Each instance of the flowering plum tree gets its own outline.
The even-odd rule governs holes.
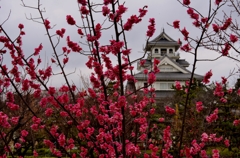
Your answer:
[[[180,28],[180,21],[178,20],[174,21],[172,26],[177,29],[181,32],[184,38],[185,43],[183,43],[181,49],[186,52],[191,53],[194,57],[192,72],[194,72],[196,68],[196,63],[202,61],[211,61],[216,60],[222,56],[226,56],[234,60],[238,61],[239,60],[229,53],[231,48],[236,49],[234,43],[238,41],[237,34],[232,34],[233,31],[231,29],[235,24],[232,23],[232,14],[237,13],[237,11],[229,12],[231,13],[224,12],[224,19],[220,20],[217,14],[222,8],[229,4],[225,1],[216,1],[214,2],[209,2],[209,6],[207,14],[200,13],[196,8],[191,7],[191,1],[178,1],[187,9],[187,13],[193,21],[192,23],[194,27],[198,30],[199,36],[195,38],[190,36],[190,34],[185,27]],[[191,90],[193,90],[195,84],[192,76],[189,83],[184,87],[186,94],[183,113],[181,130],[180,139],[179,152],[182,146],[184,135],[185,128],[187,119],[187,113],[191,108]],[[216,82],[216,85],[213,94],[218,97],[219,102],[227,104],[223,106],[228,106],[229,103],[225,94],[224,96],[225,91],[231,91],[231,89],[227,90],[223,89],[223,87],[226,83],[227,79],[223,76],[224,82],[220,83]],[[205,143],[201,144],[198,148],[193,144],[197,144],[195,138],[188,149],[186,145],[185,150],[186,157],[189,157],[200,154],[203,157],[207,157],[203,155],[204,151]],[[212,51],[213,50],[221,54],[215,59],[199,59],[199,48],[203,47]],[[215,108],[205,118],[207,123],[211,124],[218,119],[219,110],[216,105]],[[196,104],[196,110],[199,114],[203,110],[209,108],[203,106],[202,101],[195,100]],[[206,85],[213,74],[211,70],[209,70],[204,77],[202,83]],[[213,157],[219,156],[219,150],[213,150]],[[230,2],[231,7],[235,6],[240,3]],[[223,140],[221,136],[216,142]],[[226,142],[228,142],[228,136],[225,136]],[[179,86],[176,85],[176,89],[179,90]],[[220,113],[224,112],[223,108]],[[178,41],[182,44],[181,40]],[[196,114],[194,117],[196,118]]]
[[[185,92],[180,132],[176,150],[172,153],[173,142],[171,133],[172,125],[164,125],[160,128],[152,122],[151,117],[155,112],[156,103],[153,84],[156,80],[156,74],[160,71],[157,66],[160,61],[154,58],[151,72],[144,70],[149,85],[138,89],[134,86],[133,91],[125,90],[124,82],[136,83],[133,73],[133,63],[143,58],[146,53],[134,61],[130,59],[131,50],[128,45],[125,33],[134,29],[134,25],[139,24],[147,12],[147,6],[143,6],[138,12],[124,20],[123,17],[129,8],[119,0],[105,0],[100,3],[87,0],[76,0],[81,18],[76,20],[72,15],[66,15],[66,22],[86,41],[80,43],[73,40],[70,35],[66,35],[66,28],[55,29],[50,19],[46,19],[41,1],[38,0],[38,6],[29,6],[22,0],[22,6],[38,11],[39,17],[31,17],[30,20],[40,23],[45,29],[46,35],[51,46],[53,54],[46,67],[41,67],[42,59],[41,54],[44,44],[39,44],[30,55],[25,54],[22,39],[27,33],[24,24],[18,24],[19,34],[16,38],[10,38],[9,34],[4,27],[4,22],[0,26],[1,59],[0,66],[0,88],[2,97],[0,112],[0,157],[15,156],[24,157],[27,150],[31,148],[32,155],[37,158],[40,146],[49,148],[53,156],[60,157],[66,156],[71,157],[138,157],[142,156],[146,158],[182,156],[191,157],[198,155],[202,157],[207,157],[207,148],[206,143],[213,142],[220,142],[228,147],[231,143],[230,139],[220,137],[214,133],[201,133],[201,137],[192,138],[191,143],[183,142],[187,115],[191,100],[190,94],[194,86],[193,77],[198,59],[199,48],[202,47],[220,52],[222,56],[229,56],[230,48],[235,48],[233,44],[238,41],[238,36],[232,33],[228,35],[229,28],[237,31],[233,26],[232,20],[226,12],[225,20],[218,20],[217,11],[231,3],[234,8],[234,2],[224,2],[216,0],[214,5],[209,0],[209,11],[207,15],[203,15],[196,9],[191,7],[191,0],[185,0],[178,2],[187,9],[187,13],[193,21],[193,25],[198,29],[200,36],[195,38],[191,37],[186,27],[182,27],[180,20],[174,21],[172,26],[182,33],[184,40],[181,49],[186,52],[193,54],[194,60],[191,79],[183,88],[177,81],[176,90]],[[73,53],[89,57],[86,66],[93,71],[89,78],[91,86],[84,90],[79,90],[74,83],[71,84],[65,68],[71,59],[69,55]],[[147,42],[153,35],[155,31],[155,19],[150,17],[146,32]],[[152,142],[148,133],[161,129],[162,141],[160,145]],[[221,102],[227,103],[221,83],[217,83],[213,94],[218,96]],[[49,86],[48,82],[56,74],[66,83],[58,87]],[[216,109],[204,119],[211,124],[217,120],[220,109]],[[165,111],[170,117],[176,115],[177,109],[166,106]],[[200,113],[206,109],[199,99],[196,103],[196,112]],[[100,38],[110,31],[113,35],[106,44]],[[212,74],[210,69],[202,82],[207,85]],[[212,149],[212,157],[219,157],[219,149]],[[103,16],[103,21],[96,20],[96,16]],[[159,122],[163,123],[167,120],[160,116]],[[53,65],[58,67],[58,72],[53,71]],[[235,119],[234,124],[238,125],[240,121]],[[4,59],[11,58],[10,64]],[[66,43],[59,46],[65,38]],[[214,38],[220,39],[216,44]],[[78,152],[71,152],[74,148]],[[146,148],[141,148],[143,143]],[[117,63],[111,62],[117,59]],[[139,96],[140,90],[143,95]],[[223,39],[222,34],[226,34]]]

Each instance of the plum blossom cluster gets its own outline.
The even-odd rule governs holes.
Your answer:
[[[150,24],[148,26],[147,36],[150,37],[152,37],[155,31],[155,19],[154,18],[150,18],[149,20]]]
[[[226,20],[223,25],[223,26],[220,27],[221,30],[225,30],[230,26],[232,22],[232,18],[230,18],[226,19]]]
[[[183,0],[183,4],[186,5],[190,5],[191,1],[190,3],[190,0]]]
[[[67,42],[67,44],[70,49],[74,52],[79,52],[83,49],[79,46],[79,44],[72,41],[71,40],[69,36],[67,36],[67,40],[66,38]]]
[[[222,54],[223,56],[227,56],[229,53],[229,51],[231,48],[230,44],[228,42],[226,43],[225,43],[223,48],[222,49]]]
[[[40,44],[39,47],[35,48],[34,56],[35,54],[35,56],[39,55],[40,52],[43,48],[42,44]]]
[[[139,16],[133,15],[129,18],[128,17],[127,21],[124,25],[124,30],[128,31],[132,29],[131,28],[133,27],[133,24],[135,24],[139,23],[146,14],[147,12],[147,10],[145,10],[145,7],[147,7],[146,5],[142,10],[140,7],[139,12]],[[105,16],[108,12],[109,13],[110,10],[108,10],[103,13]],[[102,9],[105,10],[107,9]]]
[[[11,126],[8,121],[9,117],[8,119],[8,115],[2,112],[0,112],[0,124],[2,128],[10,128]]]
[[[158,67],[159,63],[160,65],[160,60],[159,60],[155,58],[154,57],[153,64],[153,70],[154,74],[156,74],[160,72],[159,68]]]
[[[227,147],[229,147],[230,144],[228,139],[223,139],[223,137],[222,136],[218,137],[217,136],[214,132],[214,134],[208,134],[204,132],[201,136],[201,141],[199,144],[195,139],[191,141],[191,146],[189,147],[186,146],[181,152],[183,157],[183,155],[184,155],[189,158],[191,158],[199,154],[204,158],[208,158],[207,152],[206,152],[205,148],[208,143],[210,144],[213,143],[222,143]],[[214,156],[218,158],[220,157],[219,152],[217,149],[212,149],[212,157],[214,157]]]
[[[219,4],[223,1],[221,0],[215,0],[215,4],[217,5],[221,5]]]
[[[179,81],[175,81],[175,86],[176,90],[181,90],[182,88],[181,83]]]
[[[216,137],[216,134],[212,134],[208,135],[207,133],[203,133],[201,136],[201,141],[205,143],[210,142],[218,142],[218,143],[223,140],[223,139],[222,135],[221,137]]]
[[[74,19],[71,15],[67,15],[66,18],[68,24],[71,25],[75,25],[76,23]]]
[[[200,25],[199,18],[199,14],[195,13],[193,9],[191,8],[190,7],[187,11],[187,12],[190,16],[191,18],[195,20],[193,23],[194,26],[199,27]]]
[[[216,82],[215,84],[214,95],[219,97],[221,102],[224,103],[228,102],[227,101],[227,97],[225,95],[224,88],[223,90],[223,85],[220,83]],[[232,88],[230,88],[226,90],[226,93],[231,94],[233,92]]]
[[[186,29],[185,26],[181,31],[182,35],[183,33],[184,39],[185,40],[189,39],[188,38],[189,33]]]
[[[203,143],[198,144],[196,140],[194,139],[191,143],[191,147],[185,147],[183,151],[182,149],[182,154],[185,153],[186,157],[189,158],[190,158],[196,155],[201,152],[201,154],[204,150],[201,149],[205,146],[204,145]]]
[[[160,72],[159,67],[158,69],[158,65],[160,62],[158,59],[154,58],[153,65],[153,71],[149,72],[149,74],[147,68],[144,73],[147,74],[148,73],[148,82],[150,85],[154,83],[156,80],[156,74]],[[142,63],[143,64],[146,62],[143,60]]]
[[[186,52],[190,52],[191,50],[191,48],[190,43],[187,43],[183,45],[182,44],[181,40],[179,38],[178,43],[183,46],[180,47],[180,49]],[[184,28],[180,30],[180,31],[184,37],[184,40],[187,41],[188,39],[189,33],[185,27]],[[180,22],[179,20],[175,20],[173,23],[173,27],[176,29],[180,29]],[[198,14],[194,13],[192,9],[188,8],[190,9],[188,12],[193,18],[198,19]],[[199,23],[198,20],[197,23]],[[207,20],[202,20],[205,21]]]
[[[199,102],[196,102],[196,108],[197,112],[201,112],[203,109],[203,103],[201,101],[197,101]]]
[[[46,29],[50,29],[51,28],[50,23],[50,22],[47,18],[46,20],[45,18],[44,23]]]
[[[159,149],[159,147],[152,144],[151,145],[150,143],[149,148],[152,152],[150,156],[149,155],[145,153],[144,156],[144,158],[151,158],[149,157],[157,158],[157,156],[158,158],[157,153]]]
[[[186,44],[182,46],[181,47],[180,49],[186,52],[190,52],[191,50],[191,48],[189,44]]]
[[[204,77],[202,82],[206,84],[210,82],[210,79],[212,75],[213,75],[211,70],[207,72]]]
[[[240,120],[234,120],[233,125],[236,126],[240,125]]]
[[[171,128],[172,127],[168,126],[163,130],[163,139],[164,143],[165,143],[163,148],[162,151],[162,155],[163,157],[167,157],[171,158],[173,157],[172,155],[168,153],[168,151],[170,148],[172,144],[171,134],[170,130]]]
[[[215,149],[213,149],[212,152],[212,157],[215,158],[219,158],[220,157],[219,152],[219,150]]]
[[[180,21],[179,20],[175,20],[173,23],[173,27],[176,29],[179,29],[180,27]]]
[[[238,40],[237,36],[232,34],[230,34],[230,41],[233,43],[237,42]]]
[[[90,14],[89,13],[89,10],[87,8],[88,4],[87,6],[88,2],[85,0],[78,0],[78,3],[81,5],[80,10],[81,14],[86,15]]]
[[[209,123],[211,123],[217,120],[218,118],[218,108],[216,108],[213,112],[213,113],[206,117],[206,121]]]
[[[95,26],[95,30],[94,35],[88,34],[87,35],[87,40],[90,42],[97,41],[101,36],[101,26],[99,23]],[[80,33],[79,33],[80,35],[82,34]],[[97,44],[96,42],[95,44]]]
[[[170,114],[171,115],[175,114],[175,109],[172,108],[168,106],[165,106],[165,109],[166,113]]]
[[[60,29],[62,30],[58,30],[57,29],[56,34],[59,35],[62,39],[66,30],[65,28]]]

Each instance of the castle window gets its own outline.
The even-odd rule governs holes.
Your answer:
[[[172,54],[173,53],[173,49],[169,49],[169,53]]]
[[[161,49],[161,56],[165,56],[167,53],[167,49]]]
[[[173,90],[172,87],[174,84],[174,82],[167,82],[165,83],[160,83],[160,90]]]
[[[155,53],[159,53],[157,47],[154,51]]]

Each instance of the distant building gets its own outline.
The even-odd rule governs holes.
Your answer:
[[[140,64],[140,60],[137,64],[137,69],[140,73],[134,74],[135,78],[138,82],[136,84],[136,88],[142,87],[147,85],[147,76],[143,72],[144,69],[149,69],[147,70],[151,71],[151,64],[153,63],[153,59],[156,58],[160,60],[160,64],[158,66],[160,70],[160,71],[156,76],[156,81],[153,85],[153,86],[156,90],[156,99],[173,96],[174,92],[173,88],[172,90],[172,85],[175,85],[175,81],[179,81],[183,86],[185,83],[185,81],[189,81],[189,80],[191,76],[191,72],[185,68],[189,67],[189,63],[184,59],[180,59],[180,54],[179,56],[178,50],[180,46],[177,41],[174,40],[166,34],[163,29],[163,32],[154,39],[147,44],[145,48],[148,54],[147,53],[147,58],[145,63],[142,67]],[[203,77],[203,76],[195,74],[194,73],[194,78],[198,81],[202,81]]]

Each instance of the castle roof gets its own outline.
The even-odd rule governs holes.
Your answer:
[[[151,48],[151,47],[156,46],[175,46],[176,51],[180,46],[180,44],[178,44],[178,42],[174,40],[169,36],[166,34],[164,30],[163,31],[163,32],[155,38],[147,43],[147,45],[145,49],[148,50],[152,49]]]

